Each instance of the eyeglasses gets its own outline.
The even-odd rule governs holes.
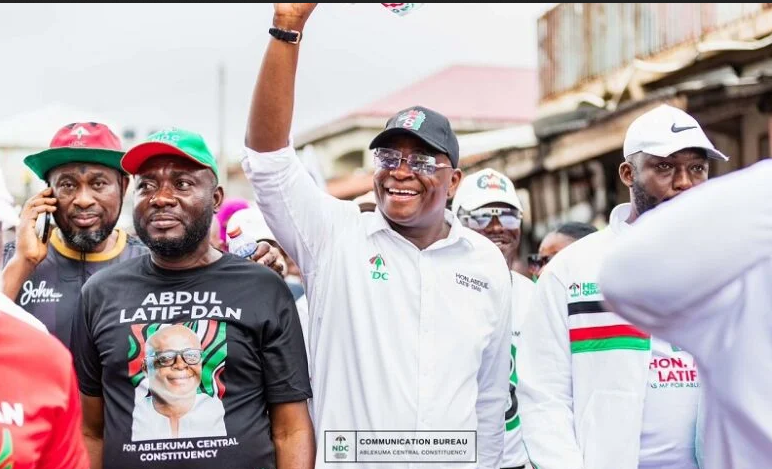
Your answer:
[[[148,355],[147,359],[148,361],[152,360],[155,367],[171,367],[176,361],[177,356],[181,356],[184,362],[189,365],[196,365],[200,363],[202,358],[202,349],[189,348],[181,350],[170,350],[162,351],[152,355]]]
[[[436,162],[436,157],[422,154],[412,153],[406,156],[401,151],[385,148],[376,148],[374,151],[374,164],[377,169],[396,170],[400,165],[403,158],[412,172],[428,176],[432,175],[439,169],[452,168],[452,165],[444,164]]]
[[[552,256],[542,256],[538,254],[530,254],[527,256],[527,260],[529,267],[536,269],[542,268],[544,266],[551,260]]]
[[[504,229],[511,230],[518,229],[521,225],[521,215],[518,210],[509,208],[485,207],[470,211],[460,210],[458,215],[461,222],[466,226],[472,229],[479,230],[485,229],[492,221],[495,216]]]

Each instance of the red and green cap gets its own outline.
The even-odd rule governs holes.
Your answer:
[[[136,174],[141,165],[149,159],[159,156],[173,155],[189,159],[211,170],[219,181],[219,174],[215,158],[208,148],[202,136],[196,133],[176,128],[172,128],[157,132],[149,136],[146,141],[135,146],[125,153],[120,162],[123,169],[130,174]]]
[[[90,122],[69,124],[59,129],[52,139],[48,149],[28,156],[24,159],[24,163],[41,179],[45,179],[48,172],[55,167],[70,163],[89,163],[103,165],[123,172],[120,162],[124,154],[120,140],[105,124]]]

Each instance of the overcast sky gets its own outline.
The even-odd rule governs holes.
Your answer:
[[[272,4],[134,4],[90,5],[69,3],[58,5],[0,5],[0,120],[58,102],[108,117],[125,126],[136,126],[140,129],[174,125],[203,133],[214,151],[217,147],[217,66],[221,62],[226,68],[226,144],[230,151],[239,147],[243,135],[251,90],[266,44],[273,11]],[[404,17],[398,17],[378,4],[320,4],[307,25],[302,46],[297,91],[295,132],[306,130],[331,120],[452,64],[481,64],[536,67],[536,19],[553,4],[466,4],[428,4]]]

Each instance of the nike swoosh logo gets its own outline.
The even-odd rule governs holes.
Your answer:
[[[674,124],[672,124],[671,128],[671,132],[676,133],[691,129],[695,129],[698,127],[694,126],[678,127]]]

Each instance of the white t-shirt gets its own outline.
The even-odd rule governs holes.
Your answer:
[[[178,436],[173,436],[169,418],[157,412],[154,407],[150,396],[136,400],[133,413],[132,434],[132,441],[139,441],[161,439],[206,437],[227,436],[224,420],[224,408],[220,400],[200,393],[196,395],[195,405],[179,420]]]
[[[649,371],[649,381],[645,398],[639,462],[639,469],[696,469],[695,446],[695,429],[700,386],[697,368],[694,359],[690,354],[659,339],[651,337],[652,355]]]

